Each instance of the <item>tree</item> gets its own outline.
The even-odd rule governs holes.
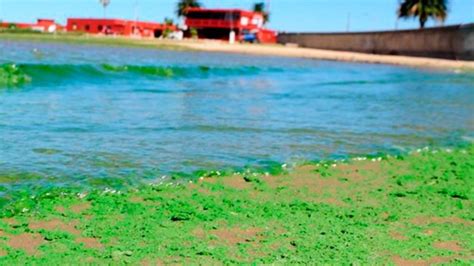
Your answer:
[[[172,26],[174,24],[174,20],[171,18],[166,17],[164,20],[164,24],[168,26]]]
[[[202,7],[201,3],[197,0],[180,0],[177,5],[176,15],[177,13],[178,17],[182,17],[186,16],[188,7],[189,8],[197,8]]]
[[[99,0],[100,4],[103,6],[104,10],[104,17],[106,17],[106,9],[110,3],[110,0]]]
[[[439,21],[444,21],[446,19],[448,10],[447,7],[447,0],[403,0],[400,5],[398,12],[398,17],[401,18],[419,17],[420,28],[424,28],[426,23],[429,18],[435,19]]]
[[[263,15],[264,23],[267,23],[269,21],[270,15],[268,11],[267,9],[266,11],[266,7],[265,3],[261,2],[257,3],[255,3],[253,9],[254,12],[261,13]]]

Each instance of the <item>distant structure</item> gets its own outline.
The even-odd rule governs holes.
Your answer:
[[[91,34],[114,35],[126,36],[133,37],[158,38],[163,36],[167,32],[173,32],[177,30],[175,25],[147,22],[116,19],[106,19],[84,18],[68,18],[66,29],[69,32],[81,32]]]
[[[35,31],[51,33],[64,30],[64,27],[57,23],[52,19],[38,19],[36,23],[27,23],[5,22],[0,22],[0,28],[12,29],[31,30]]]
[[[289,44],[307,48],[342,51],[346,51],[371,54],[394,55],[424,57],[474,61],[474,23],[466,24],[427,28],[416,30],[378,31],[370,32],[360,32],[344,33],[340,32],[332,33],[297,33],[299,32],[289,33],[283,32],[278,35],[278,43],[285,45]]]
[[[36,31],[52,33],[62,31],[82,33],[94,35],[104,35],[134,37],[145,38],[165,38],[182,39],[184,30],[184,37],[190,37],[204,39],[213,39],[234,42],[271,43],[277,43],[277,33],[264,27],[265,17],[261,12],[256,12],[238,9],[216,9],[188,8],[186,12],[185,21],[185,25],[182,32],[177,26],[170,23],[158,23],[133,20],[98,18],[68,18],[66,27],[62,26],[51,19],[38,19],[37,23],[33,24],[29,23],[12,23],[6,22],[0,23],[0,28],[13,29],[24,29]]]
[[[264,20],[263,14],[246,10],[236,9],[215,9],[189,8],[186,13],[185,24],[187,27],[185,36],[189,37],[193,37],[192,35],[197,33],[197,37],[203,39],[213,39],[246,42],[272,43],[276,43],[277,39],[277,32],[263,28]]]

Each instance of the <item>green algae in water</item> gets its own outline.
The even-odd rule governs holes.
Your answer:
[[[117,65],[103,64],[99,67],[108,72],[117,73],[133,73],[141,75],[155,76],[159,77],[168,78],[178,77],[195,76],[210,74],[223,75],[240,75],[255,74],[259,72],[259,68],[252,66],[242,66],[233,68],[219,67],[213,67],[202,65],[196,67],[174,66],[150,66],[128,65]]]
[[[182,76],[188,74],[195,69],[189,68],[189,69],[181,67],[151,66],[139,66],[129,65],[117,66],[106,64],[102,64],[101,67],[105,70],[111,72],[129,72],[138,74],[143,75],[148,75],[169,78],[176,76]],[[209,69],[206,70],[200,69],[198,70],[204,71],[208,71]]]
[[[33,152],[40,154],[49,155],[53,155],[61,153],[61,151],[59,150],[48,148],[37,148],[33,149]]]
[[[21,68],[15,64],[4,64],[0,65],[0,88],[3,87],[16,87],[31,82],[31,77],[26,74]]]
[[[223,75],[229,76],[252,75],[258,73],[259,69],[255,67],[242,66],[236,67],[229,67],[189,66],[179,66],[129,65],[93,64],[17,64],[9,63],[0,65],[0,86],[9,86],[7,87],[18,86],[30,82],[34,79],[37,83],[46,82],[53,82],[59,80],[75,80],[79,77],[96,78],[100,79],[113,78],[130,75],[134,75],[138,77],[155,77],[169,79],[192,77],[208,77],[210,74],[218,76]]]

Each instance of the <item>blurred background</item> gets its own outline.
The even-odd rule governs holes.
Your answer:
[[[270,10],[271,16],[268,27],[280,31],[301,31],[324,32],[347,31],[361,31],[417,28],[418,24],[416,19],[401,20],[397,19],[398,0],[267,0],[266,3]],[[54,0],[0,0],[0,20],[33,22],[38,18],[51,18],[63,24],[68,17],[102,17],[104,13],[101,5],[98,0],[70,0],[66,1]],[[178,0],[112,0],[107,9],[107,17],[113,18],[136,19],[154,21],[162,21],[166,18],[176,19],[175,11]],[[469,23],[474,21],[474,0],[450,0],[449,5],[449,15],[444,23],[444,25]],[[202,0],[201,2],[205,7],[214,8],[240,8],[251,9],[255,3],[262,1],[244,0]],[[431,20],[427,23],[428,27],[437,25],[437,22]]]

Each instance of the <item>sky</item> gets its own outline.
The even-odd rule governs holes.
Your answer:
[[[379,30],[406,29],[418,27],[418,22],[412,19],[404,20],[397,20],[396,13],[399,0],[264,0],[270,3],[271,19],[268,27],[279,31],[300,32],[334,32]],[[104,12],[98,0],[0,0],[0,20],[11,22],[32,22],[39,18],[53,18],[62,23],[69,17],[104,17]],[[116,18],[135,19],[136,14],[140,20],[154,21],[163,21],[165,17],[175,18],[175,8],[177,0],[112,0],[106,12],[107,18]],[[449,0],[449,15],[445,25],[474,22],[474,0]],[[208,8],[231,7],[250,9],[257,0],[199,0]],[[435,26],[434,22],[430,21],[427,26]]]

